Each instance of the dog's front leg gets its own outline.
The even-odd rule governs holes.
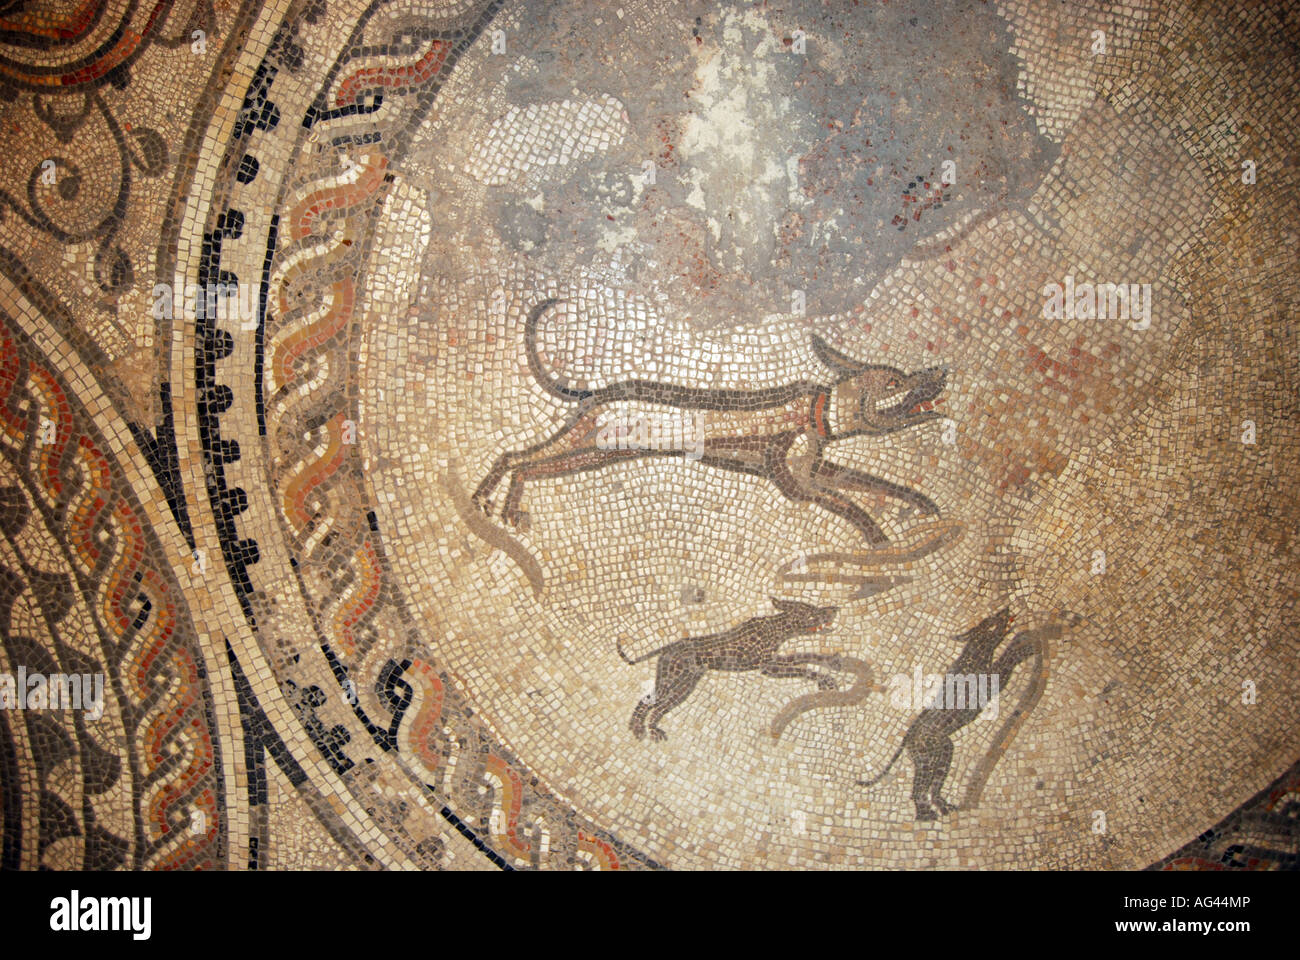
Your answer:
[[[813,465],[810,470],[806,462],[797,475],[787,458],[797,436],[793,435],[770,445],[766,465],[769,476],[784,496],[793,501],[813,503],[851,523],[872,546],[884,546],[890,542],[880,527],[866,511],[846,497],[840,496],[813,480],[818,465],[824,462],[820,460],[820,446],[811,453]]]
[[[502,518],[511,525],[517,527],[522,526],[523,514],[521,505],[524,488],[525,469],[517,469],[512,474],[501,513]]]
[[[816,483],[835,487],[844,490],[881,494],[916,507],[925,515],[938,516],[940,512],[939,508],[929,497],[902,485],[826,460],[819,460],[813,467],[812,474]]]
[[[1023,634],[1015,637],[1012,643],[1008,645],[992,664],[990,670],[999,675],[1004,683],[1017,666],[1025,660],[1041,651],[1041,641],[1031,638],[1023,638]]]
[[[797,486],[790,490],[780,487],[789,499],[812,502],[829,512],[844,519],[854,526],[872,547],[882,547],[888,545],[890,541],[884,532],[867,511],[851,501],[819,486],[808,488]]]
[[[821,655],[811,654],[775,655],[759,668],[762,674],[769,677],[806,679],[815,682],[820,690],[835,690],[837,685],[833,678],[805,666],[806,663],[825,663]]]
[[[513,469],[515,462],[519,455],[512,452],[505,452],[496,459],[488,473],[477,487],[471,498],[475,506],[490,515],[491,511],[490,497],[492,493],[507,473]]]

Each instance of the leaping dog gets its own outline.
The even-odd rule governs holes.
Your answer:
[[[958,706],[948,702],[925,706],[909,726],[901,743],[880,774],[869,780],[858,780],[859,786],[871,786],[881,781],[906,749],[914,766],[912,795],[917,821],[932,821],[957,809],[941,796],[954,756],[953,736],[978,718],[985,707],[984,702],[962,703]],[[1018,633],[1007,642],[1013,618],[1008,608],[1004,608],[954,639],[962,644],[961,652],[948,671],[946,681],[950,686],[992,674],[994,696],[1006,688],[1012,673],[1021,662],[1043,651],[1043,638],[1060,630],[1052,627]],[[1005,725],[989,755],[1003,749],[1014,728]],[[1033,685],[1022,696],[1016,714],[1023,714]]]
[[[658,656],[654,692],[637,702],[630,723],[631,732],[639,739],[644,737],[648,726],[651,739],[662,741],[667,735],[658,725],[664,715],[685,700],[707,671],[741,672],[755,670],[768,677],[805,679],[815,682],[820,691],[836,690],[835,680],[827,673],[811,667],[836,668],[842,663],[840,656],[812,653],[780,654],[780,647],[791,637],[819,632],[830,626],[838,611],[837,607],[818,606],[798,601],[770,598],[777,614],[753,617],[726,631],[702,637],[682,638],[635,659],[628,657],[620,642],[617,646],[619,656],[630,666]]]
[[[530,447],[500,455],[473,494],[474,503],[490,515],[492,493],[508,473],[511,478],[500,516],[513,525],[521,524],[524,486],[530,480],[569,476],[637,458],[687,455],[685,444],[610,448],[601,435],[615,407],[638,403],[650,407],[713,412],[703,423],[698,459],[707,466],[768,479],[791,501],[810,502],[850,522],[873,547],[890,542],[874,518],[846,493],[880,494],[918,509],[924,516],[940,514],[933,500],[912,489],[825,459],[827,445],[856,436],[882,436],[938,418],[939,413],[923,408],[940,394],[946,382],[947,368],[934,367],[909,374],[891,366],[863,363],[836,351],[814,334],[813,351],[834,375],[825,382],[801,380],[782,386],[749,390],[689,387],[641,379],[624,380],[595,389],[579,389],[547,374],[537,350],[538,326],[541,316],[561,301],[550,297],[532,307],[524,328],[528,367],[540,386],[553,396],[576,404],[564,425],[549,438]]]

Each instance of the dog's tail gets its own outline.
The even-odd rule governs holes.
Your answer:
[[[899,747],[879,775],[868,781],[856,781],[859,786],[871,786],[882,780],[898,759],[907,744],[904,741]]]
[[[658,655],[673,644],[667,644],[636,659],[631,659],[625,654],[620,639],[616,643],[616,648],[621,658],[629,665],[635,665]]]
[[[550,394],[564,400],[584,400],[592,396],[593,390],[578,390],[565,386],[560,379],[552,377],[545,369],[537,350],[538,326],[542,314],[561,301],[556,298],[548,298],[533,306],[528,313],[525,324],[525,342],[528,366],[537,383]]]

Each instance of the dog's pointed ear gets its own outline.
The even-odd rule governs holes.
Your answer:
[[[769,598],[775,608],[779,611],[784,612],[788,612],[793,608],[793,604],[789,601],[784,601],[771,596]]]
[[[811,338],[812,347],[819,360],[825,365],[840,374],[850,375],[858,373],[865,369],[869,365],[864,362],[856,360],[834,349],[823,339],[814,333]]]

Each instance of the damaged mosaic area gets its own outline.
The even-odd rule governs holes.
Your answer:
[[[636,869],[861,868],[1294,869],[1297,862],[1297,586],[1296,97],[1300,19],[1285,1],[1221,9],[1178,2],[569,3],[552,0],[284,0],[262,4],[0,4],[0,106],[10,145],[0,162],[0,790],[4,869]],[[50,701],[60,677],[100,678],[74,706]]]

